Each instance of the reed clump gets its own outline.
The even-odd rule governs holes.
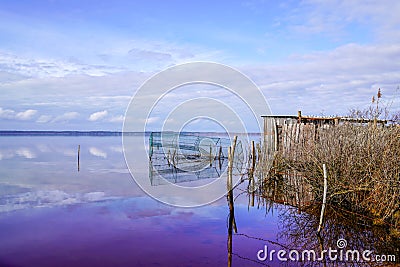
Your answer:
[[[269,171],[267,177],[283,170],[294,171],[302,174],[306,181],[312,186],[315,200],[322,200],[323,176],[322,164],[326,163],[328,174],[328,204],[374,218],[374,224],[389,224],[392,228],[393,234],[400,235],[400,127],[396,125],[381,127],[373,124],[367,125],[358,125],[349,123],[325,128],[318,128],[315,140],[308,140],[306,144],[300,142],[294,145],[289,152],[284,155],[279,150],[275,158],[275,162]]]

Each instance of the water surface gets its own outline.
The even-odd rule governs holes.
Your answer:
[[[0,138],[0,266],[224,266],[228,264],[227,245],[228,236],[227,223],[229,212],[226,197],[207,206],[196,208],[177,208],[160,203],[146,195],[135,183],[127,170],[122,151],[121,137],[111,137],[9,136]],[[239,233],[269,240],[276,240],[278,214],[268,213],[263,208],[249,207],[247,194],[241,194],[235,200],[235,215]],[[236,234],[233,239],[233,266],[259,266],[259,264],[242,258],[248,258],[257,262],[256,253],[266,242]],[[142,175],[148,176],[148,161],[136,167]],[[80,145],[80,171],[77,170],[77,155],[78,145]],[[138,149],[143,149],[143,137],[131,137],[138,140]]]
[[[321,240],[315,234],[319,221],[319,205],[304,212],[290,206],[273,202],[282,199],[296,199],[296,195],[279,196],[284,181],[271,181],[253,194],[248,192],[246,180],[233,191],[234,212],[230,209],[226,197],[203,207],[193,208],[178,208],[163,204],[145,194],[137,185],[127,169],[122,149],[121,136],[103,137],[83,136],[1,136],[0,144],[0,266],[157,266],[355,266],[385,266],[385,263],[312,262],[282,261],[275,257],[261,261],[256,254],[267,246],[269,251],[274,250],[310,250],[337,249],[337,240],[346,239],[348,249],[371,250],[376,254],[394,254],[399,259],[399,239],[390,236],[387,228],[374,226],[370,219],[342,211],[328,205]],[[135,173],[149,179],[149,160],[144,160],[135,165]],[[132,136],[131,149],[145,149],[142,136]],[[233,230],[230,214],[234,216],[237,228],[237,234]],[[80,163],[78,172],[77,155],[80,145]],[[163,183],[155,185],[162,191]]]

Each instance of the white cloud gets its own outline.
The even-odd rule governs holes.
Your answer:
[[[103,111],[96,112],[91,114],[88,119],[90,121],[97,121],[102,119],[108,115],[108,111],[107,110],[103,110]]]
[[[13,119],[15,116],[15,111],[10,109],[4,109],[0,107],[0,118],[7,119]]]
[[[47,115],[41,115],[37,120],[36,122],[41,123],[46,123],[50,121],[51,121],[52,117],[53,116]]]
[[[400,83],[400,48],[396,40],[400,40],[400,31],[398,31],[400,1],[326,0],[307,0],[293,4],[286,4],[289,12],[277,13],[279,28],[277,36],[270,38],[251,35],[253,44],[272,44],[265,48],[266,60],[276,52],[273,44],[277,42],[285,55],[299,51],[306,54],[291,55],[284,63],[255,66],[254,62],[241,68],[245,74],[251,76],[262,89],[275,112],[293,114],[300,108],[308,113],[312,112],[317,113],[324,108],[328,112],[347,112],[347,109],[369,101],[371,93],[378,87],[382,87],[385,96]],[[13,103],[12,109],[0,109],[0,118],[7,119],[16,118],[18,112],[30,108],[38,109],[41,114],[47,114],[41,110],[50,106],[85,112],[89,109],[96,112],[83,118],[92,121],[101,121],[107,127],[123,121],[123,110],[129,102],[134,91],[151,73],[165,66],[190,59],[219,61],[222,56],[211,49],[203,50],[193,44],[187,46],[171,42],[140,40],[113,40],[113,45],[106,44],[89,51],[89,56],[71,53],[77,60],[42,58],[38,56],[28,56],[17,53],[4,53],[0,51],[0,90],[3,94],[0,105],[7,107],[9,103]],[[36,122],[63,121],[78,117],[78,112],[74,115],[66,114],[56,117],[58,112],[39,116]],[[244,43],[235,58],[251,56],[251,46]],[[222,100],[230,99],[223,90],[215,90],[212,94]],[[235,32],[230,38],[244,41],[243,36]],[[146,123],[159,122],[156,112]],[[339,39],[332,42],[323,39],[327,36]],[[370,45],[361,45],[353,42],[371,43],[376,42]],[[20,117],[28,117],[29,113],[20,113]],[[152,71],[145,73],[138,72],[143,69]],[[22,109],[17,106],[21,103],[26,106]],[[313,49],[320,52],[304,52]],[[188,92],[190,98],[196,95]],[[30,97],[28,101],[20,96]],[[272,29],[271,35],[277,33]],[[88,65],[79,62],[90,62]],[[33,107],[32,102],[39,105]]]
[[[14,110],[8,109],[2,109],[0,106],[0,118],[7,119],[8,119],[29,120],[36,115],[37,111],[37,110],[30,109],[20,112],[16,113]]]
[[[55,117],[52,121],[53,122],[63,122],[71,120],[76,118],[80,115],[78,114],[80,113],[72,111],[74,112],[67,112],[59,116]]]
[[[372,96],[380,86],[388,99],[393,96],[397,87],[400,83],[400,45],[369,45],[347,44],[330,51],[322,52],[316,52],[290,58],[290,61],[285,64],[279,65],[249,66],[244,68],[244,73],[249,73],[256,83],[262,90],[274,113],[287,114],[294,114],[301,108],[307,114],[312,113],[317,116],[322,110],[326,113],[343,115],[347,114],[349,109],[357,107],[362,108],[369,104]],[[399,98],[393,105],[394,110],[400,109]]]
[[[0,160],[5,159],[13,158],[14,156],[14,155],[13,151],[9,150],[10,149],[4,150],[5,149],[1,150],[0,151]]]
[[[0,212],[8,212],[23,209],[30,209],[40,207],[52,207],[56,206],[99,201],[112,199],[116,199],[113,197],[109,197],[103,192],[98,191],[85,193],[67,193],[63,191],[59,190],[55,190],[45,191],[39,190],[41,191],[28,192],[11,195],[7,195],[2,197],[0,203]]]
[[[20,112],[16,114],[16,118],[22,120],[27,120],[31,119],[35,114],[36,116],[37,110],[30,109],[22,112]]]
[[[0,51],[0,70],[10,74],[17,75],[16,78],[20,79],[30,77],[42,78],[45,77],[63,77],[69,75],[83,74],[93,76],[102,76],[108,73],[112,73],[125,70],[125,68],[119,68],[110,66],[98,65],[90,65],[82,64],[65,60],[60,60],[36,58],[30,58],[7,53]]]
[[[90,147],[89,149],[89,153],[93,155],[98,157],[107,158],[107,153],[102,150],[95,147]]]
[[[100,76],[133,70],[141,71],[143,70],[152,71],[164,68],[172,64],[190,59],[195,60],[209,60],[214,59],[206,49],[191,45],[175,44],[170,42],[143,40],[119,40],[102,47],[92,47],[80,48],[86,55],[63,56],[61,54],[58,58],[34,56],[30,56],[0,50],[0,77],[5,76],[0,82],[23,80],[29,78],[37,78],[62,77],[78,75],[93,76]],[[88,49],[92,52],[88,54]]]
[[[36,158],[36,154],[31,150],[29,148],[25,148],[24,147],[20,148],[16,150],[16,154],[20,156],[25,158],[30,159]]]

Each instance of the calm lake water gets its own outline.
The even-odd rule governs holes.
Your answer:
[[[196,208],[177,208],[163,204],[146,195],[136,184],[127,169],[122,150],[121,137],[110,137],[10,136],[0,138],[0,266],[185,266],[263,266],[297,266],[298,263],[283,263],[275,258],[271,261],[260,261],[256,254],[267,245],[269,250],[289,249],[294,244],[305,248],[307,244],[314,244],[309,249],[319,246],[315,235],[306,231],[308,218],[304,214],[295,220],[296,211],[280,204],[267,205],[256,200],[253,207],[249,205],[249,195],[244,191],[245,184],[234,191],[235,203],[235,219],[238,231],[232,235],[232,261],[228,263],[229,209],[226,197],[208,205]],[[145,177],[149,176],[149,162],[142,162],[135,171]],[[138,149],[143,149],[143,136],[131,137],[138,140]],[[80,144],[80,171],[77,170],[77,150]],[[336,231],[335,239],[344,232]]]
[[[227,219],[229,212],[226,197],[207,206],[196,208],[176,208],[161,203],[149,197],[136,185],[126,166],[122,150],[121,137],[95,137],[20,136],[16,137],[0,137],[0,266],[226,266],[228,259],[227,242],[228,236]],[[240,233],[269,240],[276,240],[279,222],[278,213],[267,213],[264,208],[248,207],[248,200],[246,194],[242,194],[235,200],[235,212],[237,226]],[[258,264],[243,258],[257,261],[256,252],[264,247],[265,242],[236,234],[233,238],[233,259],[234,266],[258,266]],[[136,166],[144,176],[148,176],[148,162],[143,162],[142,166]],[[77,171],[77,146],[81,145],[80,160],[80,172]],[[142,141],[142,137],[132,137]]]

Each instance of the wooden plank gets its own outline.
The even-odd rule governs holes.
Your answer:
[[[296,158],[295,157],[296,149],[296,132],[298,123],[294,123],[293,125],[292,123],[291,140],[291,151],[290,149],[292,159]]]

